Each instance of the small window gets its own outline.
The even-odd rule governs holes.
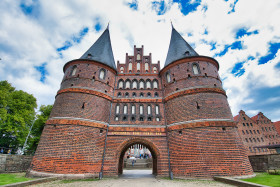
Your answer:
[[[147,94],[147,97],[151,97],[151,93],[149,91]]]
[[[101,69],[99,74],[99,78],[104,80],[105,78],[105,70],[103,69]]]
[[[137,71],[140,71],[140,63],[137,63]]]
[[[129,71],[132,71],[132,63],[129,63],[128,68]]]
[[[146,87],[147,89],[151,89],[151,82],[148,80],[146,83]]]
[[[117,104],[116,107],[115,114],[119,114],[120,108],[119,104],[118,106]]]
[[[148,116],[147,121],[152,121],[152,119],[153,118],[149,117]]]
[[[144,95],[141,91],[140,96],[140,97],[144,97]]]
[[[126,99],[127,98],[129,97],[129,93],[127,91],[125,94]]]
[[[155,73],[157,73],[157,68],[155,66],[153,69],[154,74]]]
[[[92,83],[96,82],[95,81],[95,76],[93,76],[92,79]]]
[[[194,75],[199,74],[199,69],[197,64],[193,64],[193,73],[196,74]]]
[[[139,107],[139,111],[140,115],[143,115],[144,109],[143,105],[140,105]]]
[[[122,95],[120,91],[117,96],[117,97],[121,97]]]
[[[122,81],[124,80],[120,80],[118,86],[119,89],[123,89],[124,82]]]
[[[144,81],[140,81],[139,87],[140,89],[144,89]]]
[[[158,97],[158,93],[156,92],[155,91],[154,97]]]
[[[125,114],[127,114],[128,110],[127,109],[127,105],[124,105],[123,112]]]
[[[155,79],[153,82],[153,87],[154,89],[158,89],[158,83]]]
[[[155,110],[156,115],[160,114],[159,113],[159,107],[160,106],[156,105]]]
[[[151,107],[152,106],[148,105],[147,110],[148,115],[151,115]]]
[[[118,121],[119,119],[119,117],[117,115],[115,118],[115,121]]]
[[[124,73],[124,68],[122,67],[120,67],[120,72],[123,73]]]
[[[132,89],[137,89],[137,81],[135,79],[132,83]]]
[[[136,97],[136,93],[134,91],[132,94],[132,97]]]
[[[160,118],[158,117],[157,116],[156,121],[160,121]]]
[[[136,109],[135,105],[132,105],[131,108],[131,114],[135,114]]]
[[[140,116],[139,121],[144,121],[144,119],[145,118],[141,117]]]
[[[74,76],[75,75],[77,70],[77,66],[75,65],[74,65],[71,72],[71,76]]]
[[[125,86],[126,89],[130,89],[130,82],[131,81],[127,80]]]
[[[171,82],[171,77],[170,73],[166,73],[166,79],[168,83]]]
[[[145,63],[145,70],[146,72],[149,71],[149,64],[147,63]]]
[[[137,60],[141,60],[141,55],[139,54],[137,54]]]

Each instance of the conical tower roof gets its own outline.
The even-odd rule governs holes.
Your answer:
[[[114,69],[116,69],[112,48],[110,39],[109,28],[107,27],[105,31],[103,33],[93,45],[79,58],[82,59],[88,59],[97,61],[107,65],[113,68]]]
[[[172,25],[172,31],[170,43],[169,48],[167,55],[167,57],[165,62],[165,66],[166,66],[175,61],[180,59],[192,56],[198,56],[198,54],[196,52],[184,39],[175,29]]]

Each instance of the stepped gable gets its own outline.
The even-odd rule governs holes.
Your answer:
[[[112,49],[110,37],[109,28],[107,27],[105,31],[103,33],[93,45],[79,58],[82,59],[88,59],[97,61],[107,65],[114,69],[116,69],[116,67]]]
[[[184,39],[176,30],[172,25],[172,31],[170,43],[169,48],[166,59],[165,63],[165,67],[166,66],[177,60],[188,57],[195,56],[199,56],[197,52],[187,43]]]

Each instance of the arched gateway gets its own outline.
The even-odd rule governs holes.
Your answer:
[[[144,55],[144,47],[138,48],[134,47],[134,55],[126,55],[125,63],[118,63],[116,67],[111,46],[108,27],[99,38],[80,59],[72,60],[64,65],[64,76],[54,104],[53,109],[42,133],[41,139],[32,162],[29,174],[39,176],[50,176],[55,175],[79,178],[105,176],[117,176],[122,173],[124,153],[132,144],[141,144],[149,149],[153,157],[153,173],[159,176],[165,176],[201,178],[210,178],[217,175],[224,176],[241,176],[253,174],[245,149],[240,139],[227,101],[227,97],[218,74],[219,66],[218,62],[212,58],[198,55],[194,50],[173,27],[168,53],[164,67],[160,70],[160,63],[152,63],[151,55]]]

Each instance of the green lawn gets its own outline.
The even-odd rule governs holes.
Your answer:
[[[256,177],[251,178],[247,179],[243,179],[241,180],[246,181],[259,184],[265,185],[273,187],[280,187],[280,175],[276,175],[265,173],[258,173],[257,172]]]
[[[21,182],[25,181],[32,180],[32,178],[28,178],[24,177],[25,175],[25,173],[13,173],[11,174],[0,174],[0,185],[2,185],[14,183]]]

